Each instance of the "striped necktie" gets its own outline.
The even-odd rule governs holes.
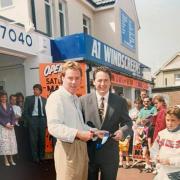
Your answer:
[[[101,123],[103,122],[104,118],[104,97],[101,97],[101,102],[99,107],[98,110]]]

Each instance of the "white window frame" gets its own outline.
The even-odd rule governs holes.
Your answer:
[[[180,85],[180,77],[180,73],[176,74],[175,75],[175,85]],[[178,75],[179,77],[177,77]]]
[[[59,0],[58,3],[58,10],[59,24],[59,29],[60,27],[59,32],[61,33],[59,33],[61,37],[67,35],[67,25],[66,10],[66,2],[63,0]],[[62,26],[61,28],[61,22],[60,15],[63,15],[64,27],[63,26],[64,34],[63,36],[61,30]],[[62,9],[59,8],[59,4],[63,5],[62,6]]]
[[[14,2],[13,1],[15,0],[11,0],[11,4],[3,7],[1,5],[2,1],[6,1],[7,2],[9,0],[0,0],[0,10],[2,10],[10,8],[14,6]]]
[[[84,29],[85,27],[87,30],[87,34],[91,34],[91,19],[85,15],[83,15],[83,31],[85,34]],[[86,24],[84,24],[84,19],[86,22]]]
[[[54,28],[53,27],[53,13],[52,4],[52,0],[44,0],[45,7],[44,5],[45,8],[46,6],[46,5],[50,7],[50,11],[51,21],[51,27],[50,25],[51,29],[51,34],[48,34],[47,30],[47,26],[46,13],[46,8],[45,11],[45,15],[46,25],[45,30],[46,28],[46,34],[47,32],[48,36],[53,37]]]

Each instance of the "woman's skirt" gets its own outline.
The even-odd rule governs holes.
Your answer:
[[[0,155],[12,155],[17,154],[17,145],[15,133],[14,128],[12,129],[5,128],[4,126],[0,125]]]

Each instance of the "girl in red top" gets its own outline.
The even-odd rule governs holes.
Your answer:
[[[155,106],[157,110],[157,114],[154,118],[154,126],[155,124],[154,128],[153,141],[153,143],[156,138],[158,134],[158,132],[166,128],[165,118],[166,112],[166,105],[164,97],[160,95],[158,95],[154,97],[153,100]]]

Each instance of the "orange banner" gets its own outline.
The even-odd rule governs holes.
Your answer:
[[[112,83],[115,84],[116,84],[129,87],[133,87],[135,88],[148,90],[149,86],[149,84],[145,82],[131,78],[121,75],[114,73],[112,73]]]
[[[58,89],[61,84],[60,75],[61,67],[63,63],[46,63],[44,64],[40,64],[39,70],[40,72],[40,82],[42,86],[43,89],[42,96],[47,98],[52,92]],[[77,94],[78,96],[86,94],[86,64],[82,63],[80,63],[82,70],[83,74],[82,75],[82,79],[80,87],[78,90]]]

